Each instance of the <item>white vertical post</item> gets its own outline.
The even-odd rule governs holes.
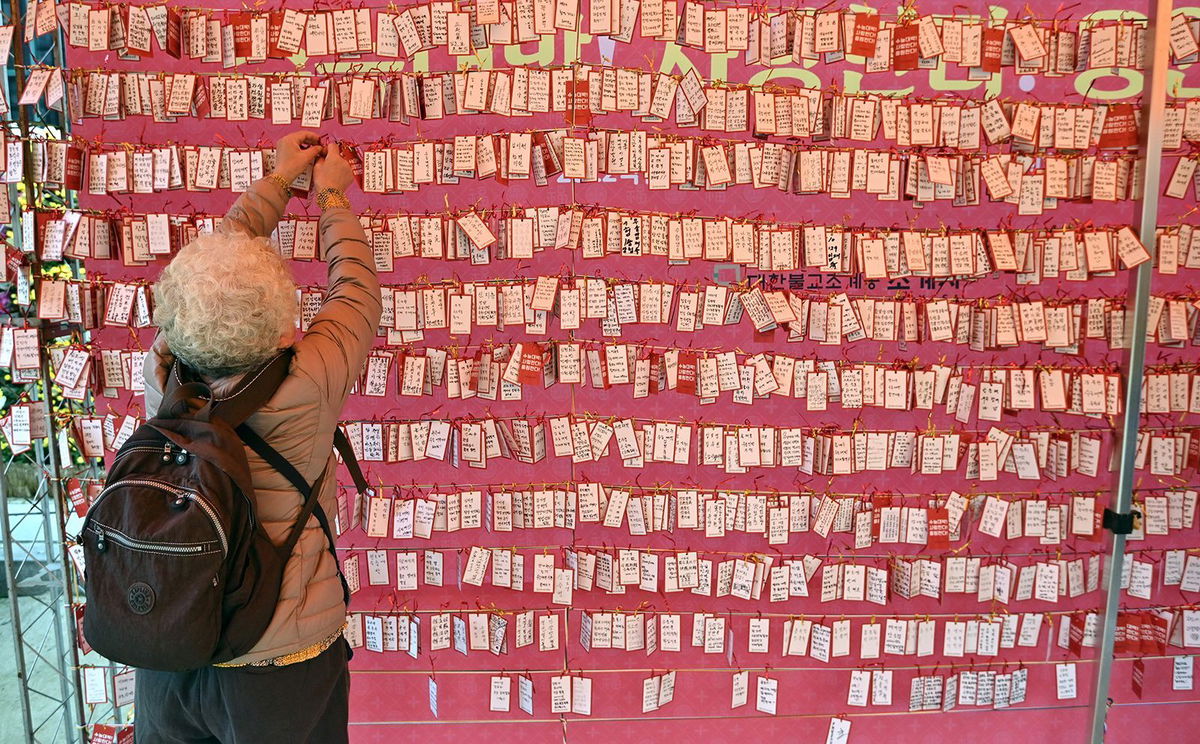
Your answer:
[[[1163,143],[1163,126],[1169,65],[1169,32],[1173,0],[1155,0],[1149,19],[1147,35],[1147,56],[1143,71],[1142,110],[1139,155],[1145,165],[1138,231],[1141,242],[1155,255]],[[1117,514],[1127,514],[1131,509],[1136,472],[1134,467],[1141,412],[1141,383],[1144,372],[1148,315],[1153,261],[1146,261],[1134,271],[1126,303],[1127,312],[1132,301],[1132,317],[1127,317],[1125,325],[1131,335],[1126,371],[1123,417],[1121,426],[1118,481],[1111,508]],[[1119,607],[1126,537],[1122,534],[1112,534],[1104,584],[1105,598],[1101,623],[1091,715],[1090,743],[1100,744],[1104,741],[1113,658],[1117,614]]]

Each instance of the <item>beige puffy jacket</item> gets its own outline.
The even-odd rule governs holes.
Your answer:
[[[302,338],[296,342],[290,372],[273,397],[246,422],[312,482],[321,477],[320,502],[332,521],[337,513],[333,436],[342,407],[370,349],[381,315],[381,292],[367,238],[355,215],[346,209],[328,208],[318,222],[320,245],[328,264],[328,293],[321,309]],[[229,663],[242,664],[273,658],[312,646],[337,631],[347,617],[343,594],[326,538],[317,520],[311,517],[285,570],[279,603],[267,631],[249,653]],[[257,515],[272,539],[281,544],[300,511],[301,497],[286,479],[246,449],[257,502]],[[272,181],[260,180],[238,199],[225,218],[222,230],[241,230],[256,236],[267,236],[274,230],[286,205],[286,194]],[[160,334],[145,360],[146,408],[151,415],[157,411],[173,357]],[[231,392],[242,375],[211,381],[217,396]]]

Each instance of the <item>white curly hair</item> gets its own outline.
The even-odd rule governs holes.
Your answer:
[[[170,350],[184,362],[204,375],[215,378],[243,372],[269,359],[278,349],[281,336],[292,331],[297,317],[296,286],[288,268],[269,240],[237,232],[202,233],[182,249],[163,271],[154,287],[154,322],[163,332]]]

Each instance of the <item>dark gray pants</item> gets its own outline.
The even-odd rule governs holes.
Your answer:
[[[348,742],[349,645],[341,638],[322,654],[308,661],[282,667],[211,667],[185,672],[163,672],[139,669],[136,673],[135,744],[341,744]]]

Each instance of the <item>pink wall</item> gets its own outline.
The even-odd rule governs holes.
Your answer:
[[[851,715],[853,742],[975,741],[1079,742],[1086,738],[1093,665],[1087,649],[1078,666],[1079,692],[1074,701],[1057,701],[1053,662],[1073,659],[1044,628],[1035,648],[1002,650],[999,658],[858,658],[858,628],[872,617],[961,614],[963,620],[1006,608],[981,605],[968,595],[890,601],[887,606],[795,599],[782,604],[640,592],[633,586],[625,597],[576,590],[572,608],[552,608],[564,618],[563,648],[554,653],[514,648],[510,623],[508,654],[428,652],[428,619],[423,617],[420,657],[358,650],[353,664],[352,739],[355,743],[406,741],[448,742],[483,736],[520,736],[530,741],[602,742],[615,738],[660,741],[688,736],[710,743],[778,739],[822,741],[832,715]],[[430,187],[402,196],[353,196],[356,208],[395,213],[477,206],[583,204],[862,226],[1041,227],[1083,222],[1136,224],[1135,204],[1064,204],[1038,218],[1020,217],[1005,203],[958,209],[936,202],[915,210],[910,202],[885,203],[857,196],[849,201],[736,187],[724,192],[648,192],[642,183],[551,183],[548,187],[468,180],[455,187]],[[631,472],[613,456],[578,467],[552,456],[534,467],[500,459],[483,471],[432,463],[369,466],[369,479],[409,494],[441,485],[587,481],[635,485],[694,485],[702,489],[764,489],[913,494],[1105,491],[1115,487],[1115,475],[1034,483],[1003,474],[997,483],[965,483],[961,472],[935,477],[886,473],[822,478],[781,468],[728,477],[716,469],[659,465]],[[853,428],[854,417],[839,407],[815,415],[795,402],[772,398],[744,407],[724,399],[701,409],[673,391],[634,401],[624,387],[609,391],[560,384],[511,403],[446,400],[444,387],[432,398],[375,400],[353,395],[344,415],[349,420],[582,413],[675,420]],[[1073,358],[1024,345],[1005,352],[976,353],[944,344],[879,345],[866,342],[837,348],[785,343],[786,332],[757,336],[745,322],[688,336],[664,332],[661,326],[625,326],[624,342],[782,352],[803,358],[995,364],[1082,366],[1121,362],[1121,355],[1093,341]],[[340,549],[347,555],[370,548],[455,550],[473,545],[527,547],[529,556],[548,546],[566,566],[561,546],[648,547],[683,550],[773,553],[762,538],[736,534],[714,541],[692,532],[635,537],[585,524],[573,531],[436,533],[430,541],[367,538],[360,529],[342,535]],[[473,279],[568,273],[710,283],[715,269],[708,261],[670,267],[660,258],[586,260],[566,252],[545,251],[532,261],[497,261],[485,266],[401,258],[383,283],[396,286],[417,277]],[[1130,689],[1131,657],[1117,660],[1113,677],[1112,741],[1153,742],[1200,725],[1200,708],[1194,692],[1172,692],[1170,659],[1146,659],[1145,691],[1140,701]],[[1023,662],[1030,669],[1027,701],[997,716],[962,706],[950,713],[908,714],[907,695],[910,676],[976,668],[1010,672]],[[686,645],[680,654],[585,650],[578,644],[581,612],[618,609],[681,612]],[[87,120],[73,130],[82,138],[107,142],[268,143],[286,131],[265,121],[232,122],[183,119],[171,126],[135,116],[124,121]],[[447,552],[447,587],[410,594],[364,585],[351,604],[354,612],[546,608],[548,596],[455,585],[456,562]],[[489,114],[404,126],[379,123],[343,128],[329,121],[326,131],[351,143],[559,126],[562,116],[550,113],[515,123]],[[852,618],[852,654],[827,664],[779,654],[782,613],[829,621]],[[917,296],[1118,296],[1125,291],[1127,273],[1108,278],[1017,287],[1009,273],[935,290],[912,286]],[[871,74],[860,81],[862,90],[911,89],[911,95],[980,98],[986,89],[951,71]],[[221,213],[230,194],[175,193],[115,198],[81,195],[82,206],[95,209]],[[781,554],[841,556],[884,566],[890,554],[917,555],[917,545],[878,546],[855,554],[852,535],[794,534]],[[1099,543],[1075,539],[1049,550],[1031,538],[1007,541],[979,534],[971,525],[955,548],[957,555],[1090,554],[1103,550]],[[565,668],[595,680],[592,716],[550,714],[549,677]],[[535,680],[535,713],[488,713],[489,676],[526,672]],[[734,652],[708,656],[687,646],[688,612],[730,613]],[[894,668],[893,705],[848,710],[845,700],[851,669]],[[1076,79],[1035,77],[1028,91],[1007,68],[991,93],[1046,102],[1083,102]],[[177,62],[160,53],[142,64],[71,48],[68,60],[73,67],[217,72],[220,66]],[[1007,429],[1057,425],[1103,431],[1106,455],[1113,448],[1112,421],[1033,412],[1004,418]],[[656,713],[641,714],[641,679],[678,669],[674,701]],[[659,65],[664,45],[638,40],[632,45],[616,44],[611,61],[618,66]],[[924,429],[927,417],[868,408],[857,425],[871,429]],[[754,713],[754,676],[765,664],[780,684],[776,718]],[[1055,613],[1099,608],[1101,591],[1054,603],[1014,602],[1009,611]],[[577,48],[559,37],[552,64],[597,63],[606,45],[590,38]],[[1189,604],[1197,598],[1161,584],[1162,554],[1157,552],[1153,600],[1122,599],[1132,607]],[[746,623],[755,612],[774,616],[768,655],[746,654]],[[857,65],[812,65],[804,74],[826,86],[853,86]],[[429,345],[527,339],[520,328],[492,334],[478,329],[469,340],[427,331]],[[730,675],[741,668],[751,669],[750,705],[730,711]],[[96,261],[90,269],[109,278],[154,276],[159,266],[138,269]],[[1156,278],[1155,291],[1195,291],[1193,272]],[[939,410],[927,422],[941,429],[987,432],[987,421],[959,424]],[[1137,549],[1197,545],[1191,532],[1131,545]],[[293,262],[299,283],[319,286],[324,268],[315,263]],[[1112,4],[1085,0],[1060,13],[1073,21]],[[99,411],[139,410],[141,400],[98,398]],[[1192,349],[1154,349],[1150,360],[1196,360]],[[433,719],[427,700],[427,677],[432,671],[438,683],[439,718]],[[129,333],[121,328],[100,334],[103,346],[127,348]],[[730,60],[727,80],[746,83],[757,71]],[[1192,202],[1164,205],[1164,224],[1172,223]],[[687,51],[702,77],[710,75],[707,54]],[[921,12],[955,12],[952,2],[922,2]],[[602,339],[594,320],[575,333],[577,339]],[[608,114],[599,125],[631,128],[631,118]],[[989,6],[1016,16],[1025,5],[1008,0]],[[439,52],[430,54],[430,69],[449,69],[452,62]],[[290,63],[243,67],[246,73],[291,69]],[[790,67],[771,76],[780,85],[796,84]],[[1097,91],[1120,87],[1110,78],[1097,82]],[[316,214],[314,206],[295,201],[291,209]],[[849,294],[885,295],[882,287]],[[1139,485],[1156,486],[1147,473]]]

